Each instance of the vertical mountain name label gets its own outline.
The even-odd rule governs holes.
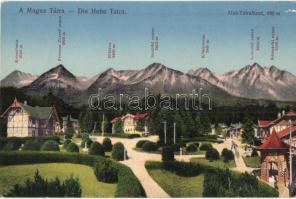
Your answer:
[[[279,49],[278,41],[279,43],[279,38],[277,34],[276,33],[276,27],[274,26],[272,26],[271,31],[271,55],[270,60],[274,60],[275,58],[276,51],[277,53]]]
[[[206,57],[209,53],[209,49],[210,41],[207,35],[205,34],[202,35],[201,51],[201,58],[206,58]]]
[[[254,60],[255,57],[255,53],[258,51],[260,51],[260,36],[256,35],[256,33],[255,29],[252,28],[250,31],[250,52],[251,50],[250,60]]]
[[[66,33],[67,32],[63,31],[62,16],[59,16],[58,21],[58,38],[57,42],[58,46],[58,61],[61,62],[62,60],[62,47],[66,45]]]
[[[23,55],[23,45],[18,39],[14,42],[16,42],[15,45],[15,61],[13,62],[18,63],[20,62],[21,59],[22,61]]]
[[[150,47],[151,51],[150,58],[154,58],[156,54],[156,51],[160,50],[159,49],[159,36],[156,34],[155,29],[156,28],[152,28],[151,32],[151,36]]]
[[[110,42],[108,43],[107,58],[110,59],[114,59],[116,56],[116,44],[114,42]]]

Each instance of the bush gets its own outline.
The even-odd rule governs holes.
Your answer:
[[[171,161],[167,161],[162,163],[164,169],[175,172],[177,175],[187,177],[191,177],[199,175],[201,173],[202,169],[198,163],[188,162]]]
[[[162,149],[162,161],[173,161],[174,159],[174,151],[172,146],[164,146]]]
[[[129,134],[121,133],[119,134],[115,133],[113,134],[103,134],[106,136],[111,137],[126,138],[130,139],[142,137],[140,136],[142,135],[138,134],[134,133],[136,134]]]
[[[66,151],[69,152],[79,152],[79,147],[74,143],[72,142],[66,145]]]
[[[66,139],[64,142],[63,147],[64,148],[66,149],[68,144],[70,144],[72,141],[70,139]]]
[[[37,170],[34,177],[33,182],[29,177],[27,180],[25,184],[25,185],[16,184],[12,190],[5,196],[10,197],[81,197],[81,193],[82,193],[80,186],[79,180],[72,177],[66,179],[62,185],[57,177],[53,180],[49,181],[42,178]]]
[[[88,149],[89,148],[93,142],[90,138],[86,138],[87,139],[83,140],[82,139],[81,146],[83,149],[85,147],[85,143]]]
[[[35,152],[31,151],[17,152],[14,151],[10,152],[0,152],[0,165],[7,165],[28,164],[60,162],[63,162],[88,165],[92,167],[96,163],[101,164],[105,161],[107,161],[107,159],[100,156],[95,156],[83,154],[75,153],[43,152]],[[126,166],[113,161],[112,160],[112,164],[118,171],[118,181],[116,190],[115,197],[146,197],[145,192],[143,188],[138,180],[135,176],[131,169]]]
[[[119,161],[124,160],[124,145],[122,143],[118,142],[119,143],[115,143],[112,150],[112,159]]]
[[[103,143],[104,152],[105,150],[107,152],[108,150],[108,152],[113,150],[112,149],[113,146],[110,138],[104,138]]]
[[[96,155],[105,156],[104,148],[103,147],[100,143],[96,142],[93,142],[90,146],[88,153],[91,155]]]
[[[186,147],[186,151],[190,153],[195,152],[197,151],[198,147],[197,148],[196,144],[190,144]]]
[[[157,144],[153,142],[150,141],[146,141],[142,146],[142,148],[143,150],[148,152],[152,151],[156,151],[157,149]]]
[[[17,141],[9,140],[4,147],[3,150],[8,150],[6,151],[11,150],[19,150],[20,146],[21,148],[22,142]]]
[[[0,150],[2,150],[5,146],[7,144],[7,140],[5,139],[0,139]]]
[[[41,150],[46,151],[57,151],[61,150],[59,148],[59,146],[57,142],[52,140],[49,140],[47,141],[42,145]]]
[[[148,140],[139,140],[136,144],[136,148],[142,148],[143,146],[147,141]]]
[[[206,151],[205,159],[206,157],[206,159],[211,161],[216,160],[220,159],[219,158],[219,152],[214,148],[210,148],[210,149]]]
[[[202,143],[200,147],[200,150],[205,151],[209,150],[209,149],[213,148],[212,145],[213,144],[207,143]]]
[[[229,161],[234,160],[234,155],[232,151],[225,148],[224,148],[222,152],[221,156],[224,157],[224,162],[228,162]]]
[[[109,183],[116,183],[118,180],[118,173],[117,169],[113,167],[110,161],[105,161],[102,163],[95,163],[94,168],[94,172],[96,177],[98,181]]]
[[[79,132],[77,135],[76,133],[76,138],[82,138],[82,136]]]
[[[40,150],[41,145],[40,144],[37,139],[35,140],[27,140],[22,148],[22,150],[31,150],[35,151]]]

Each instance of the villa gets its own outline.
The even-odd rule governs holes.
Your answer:
[[[33,107],[28,105],[26,101],[23,104],[16,99],[12,103],[1,116],[7,118],[7,137],[12,137],[45,136],[49,136],[53,135],[60,130],[59,123],[58,115],[56,110],[54,106],[50,107],[38,107],[40,106]]]
[[[127,114],[123,116],[116,117],[111,121],[112,125],[112,133],[116,132],[115,131],[114,127],[116,122],[118,121],[122,121],[123,123],[123,131],[126,133],[133,133],[137,131],[136,128],[138,124],[139,126],[139,122],[143,121],[143,131],[145,134],[149,133],[148,121],[149,117],[147,113],[137,113],[135,114]]]

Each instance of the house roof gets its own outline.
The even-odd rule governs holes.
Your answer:
[[[268,126],[271,122],[274,122],[271,120],[258,120],[258,126],[260,127],[264,127]]]
[[[56,115],[55,108],[53,107],[38,107],[40,106],[33,107],[26,104],[20,103],[16,98],[11,105],[7,108],[5,112],[1,115],[2,117],[6,115],[11,108],[14,108],[19,107],[26,111],[31,117],[38,119],[48,119],[53,112],[55,112]]]
[[[289,145],[282,141],[279,137],[275,130],[273,130],[270,136],[266,138],[263,142],[264,143],[257,148],[260,150],[265,150],[282,149],[289,149]]]
[[[274,125],[283,120],[288,120],[288,117],[296,117],[296,113],[292,111],[290,111],[284,114],[280,117],[274,120],[258,120],[258,126],[261,127],[268,127],[272,125]]]
[[[283,130],[278,133],[279,138],[281,138],[281,139],[286,136],[289,135],[291,129],[292,135],[293,136],[296,132],[296,126],[292,126],[291,128],[289,127]]]

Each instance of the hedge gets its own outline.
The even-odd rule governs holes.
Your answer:
[[[110,161],[113,166],[118,170],[118,180],[116,192],[114,197],[146,197],[145,191],[136,177],[130,168],[124,165],[108,159],[98,156],[88,155],[76,153],[47,152],[27,151],[23,152],[12,151],[8,152],[0,152],[0,165],[10,165],[29,164],[42,163],[65,162],[70,163],[87,165],[93,167],[95,163],[97,164],[101,164],[106,161]]]
[[[130,139],[134,138],[138,138],[142,136],[139,134],[127,134],[123,133],[121,134],[104,134],[105,137],[112,137],[125,138]]]

